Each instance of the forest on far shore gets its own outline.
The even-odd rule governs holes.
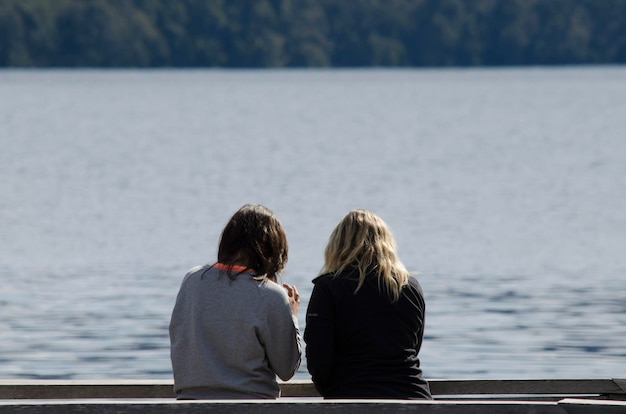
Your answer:
[[[0,67],[333,67],[401,66],[498,66],[626,63],[626,0],[0,0]]]

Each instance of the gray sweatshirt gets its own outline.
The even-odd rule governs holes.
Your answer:
[[[251,273],[241,273],[235,280],[231,280],[225,271],[205,265],[191,269],[184,277],[173,311],[169,328],[175,391],[179,399],[213,399],[278,398],[280,390],[275,376],[283,380],[289,380],[299,367],[301,358],[301,342],[297,319],[291,312],[285,289],[274,282],[253,280]]]

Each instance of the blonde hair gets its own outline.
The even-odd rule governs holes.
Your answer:
[[[355,294],[362,287],[369,272],[374,272],[377,277],[379,290],[387,293],[393,302],[398,301],[403,287],[408,284],[409,273],[397,256],[396,245],[392,232],[381,218],[368,210],[358,209],[349,212],[337,225],[331,234],[325,250],[325,262],[321,273],[332,273],[336,275],[351,266],[358,268],[359,278]]]

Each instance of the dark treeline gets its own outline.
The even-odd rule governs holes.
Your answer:
[[[448,66],[607,63],[626,63],[626,0],[161,0],[0,0],[0,66],[47,67],[201,67]]]

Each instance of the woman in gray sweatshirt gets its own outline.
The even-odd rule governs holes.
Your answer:
[[[278,276],[287,262],[288,248],[285,233],[277,217],[263,205],[247,204],[235,213],[222,232],[216,263],[192,268],[184,277],[174,307],[169,328],[175,391],[178,399],[230,399],[277,398],[280,393],[276,377],[287,381],[296,373],[301,361],[301,342],[297,319],[299,295],[295,286],[278,284]]]

